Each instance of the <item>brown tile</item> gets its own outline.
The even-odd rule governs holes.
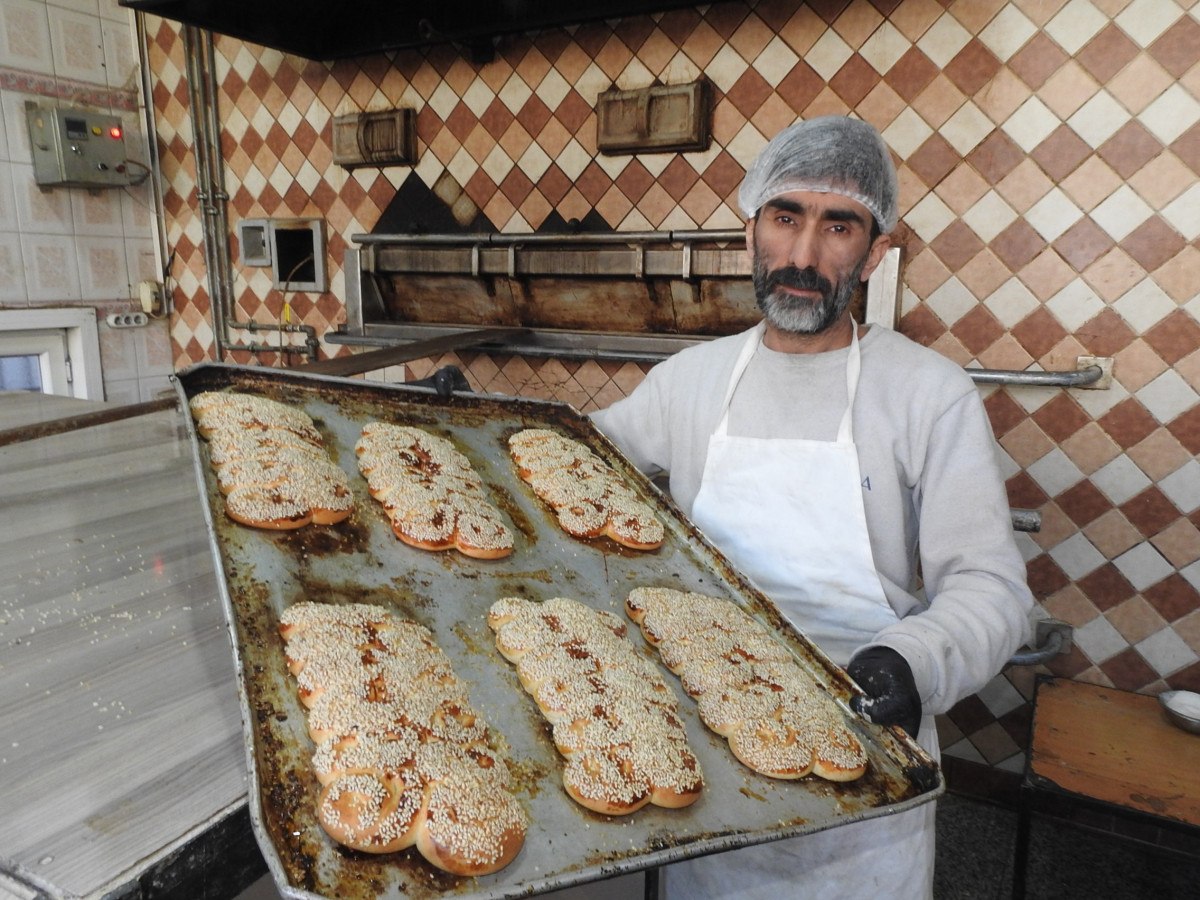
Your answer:
[[[935,133],[928,138],[906,161],[908,165],[928,187],[935,187],[959,162],[960,157],[957,151],[940,135]]]
[[[1120,242],[1120,247],[1141,266],[1148,271],[1154,271],[1173,258],[1186,246],[1186,241],[1176,230],[1159,216],[1153,216],[1138,227]]]
[[[532,135],[538,135],[552,114],[548,107],[538,96],[534,95],[529,98],[517,114],[517,121]]]
[[[1137,339],[1124,349],[1115,355],[1113,369],[1114,377],[1131,393],[1135,393],[1167,370],[1168,366],[1163,361],[1143,340]]]
[[[1058,394],[1032,414],[1032,418],[1055,443],[1059,443],[1072,435],[1090,421],[1090,417],[1068,393],[1063,392]]]
[[[1200,123],[1192,126],[1169,145],[1173,153],[1194,172],[1200,173]]]
[[[1055,501],[1066,515],[1079,527],[1085,526],[1113,508],[1112,502],[1098,489],[1090,481],[1085,479],[1056,497]]]
[[[1111,249],[1116,242],[1089,217],[1085,217],[1076,223],[1052,243],[1054,250],[1077,271],[1081,272]]]
[[[919,304],[901,318],[899,330],[903,334],[923,346],[930,346],[947,331],[946,327],[936,315],[924,304]]]
[[[777,86],[775,90],[793,109],[802,110],[808,107],[820,93],[824,85],[823,79],[801,59]]]
[[[737,80],[727,93],[726,97],[738,111],[748,118],[752,117],[772,91],[771,87],[761,75],[752,68],[748,68]]]
[[[1027,419],[1000,438],[1000,444],[1020,467],[1024,468],[1030,466],[1054,449],[1054,443],[1032,419]]]
[[[1153,485],[1118,507],[1129,521],[1147,537],[1153,536],[1179,518],[1182,514],[1157,486]]]
[[[1135,334],[1122,317],[1112,309],[1107,307],[1075,331],[1075,336],[1092,356],[1111,357],[1129,345],[1135,338]]]
[[[1083,529],[1084,534],[1107,559],[1114,559],[1144,540],[1141,534],[1124,516],[1118,509],[1112,509],[1095,520]]]
[[[1141,597],[1135,596],[1106,613],[1105,617],[1128,643],[1135,644],[1162,630],[1167,624],[1155,609]]]
[[[1038,96],[1053,113],[1062,119],[1067,119],[1101,89],[1094,79],[1074,60],[1070,60],[1054,73],[1038,91]]]
[[[1200,455],[1200,405],[1196,405],[1167,424],[1168,429],[1175,438],[1193,455]]]
[[[1145,341],[1164,361],[1173,366],[1200,346],[1200,326],[1193,317],[1182,310],[1176,310],[1142,335]]]
[[[1121,454],[1121,450],[1096,422],[1089,422],[1076,433],[1061,443],[1061,447],[1071,461],[1086,475],[1090,475]]]
[[[539,180],[537,187],[551,204],[557,206],[567,195],[572,187],[571,181],[562,171],[557,164],[552,164]]]
[[[958,272],[959,279],[976,298],[986,298],[1003,285],[1011,276],[1011,272],[991,251],[985,248],[978,253],[964,266]]]
[[[616,178],[615,183],[625,196],[636,204],[654,182],[654,178],[640,161],[634,158]]]
[[[1077,273],[1052,249],[1046,249],[1035,257],[1032,261],[1016,272],[1020,280],[1039,301],[1046,302],[1076,277]]]
[[[1031,159],[1026,159],[1020,164],[996,186],[997,191],[1016,211],[1024,213],[1047,194],[1054,187],[1053,183],[1036,163]]]
[[[849,106],[854,107],[862,100],[879,81],[880,77],[874,68],[860,54],[854,53],[829,82],[830,86]]]
[[[1137,692],[1157,679],[1158,675],[1139,653],[1132,647],[1099,664],[1100,668],[1118,690]]]
[[[1028,353],[1010,334],[1005,334],[977,355],[978,362],[985,368],[994,369],[1004,369],[1022,371],[1028,368],[1035,360]]]
[[[1027,472],[1019,472],[1008,479],[1006,483],[1006,490],[1010,503],[1013,507],[1027,509],[1038,509],[1049,500],[1048,496],[1045,492]],[[1011,435],[1018,429],[1014,429],[1008,433]]]
[[[1176,303],[1183,304],[1195,296],[1196,286],[1195,273],[1200,270],[1200,247],[1188,246],[1167,263],[1154,272],[1155,281]]]
[[[1122,184],[1122,179],[1099,157],[1094,155],[1089,157],[1070,174],[1060,182],[1060,186],[1076,204],[1086,211],[1090,211],[1107,198]]]
[[[944,73],[964,95],[971,96],[981,90],[992,78],[1001,67],[1001,63],[978,38],[972,38],[954,58],[947,64]]]
[[[996,129],[967,155],[966,160],[991,184],[996,184],[1016,168],[1025,157],[1024,151],[1001,130]]]
[[[1037,256],[1045,247],[1045,242],[1029,224],[1022,219],[1017,219],[988,244],[995,255],[1014,271],[1023,267]]]
[[[681,200],[698,180],[699,176],[693,166],[687,161],[683,155],[677,155],[658,177],[657,182],[675,201]]]
[[[952,171],[936,185],[936,194],[952,210],[959,216],[964,215],[980,199],[989,191],[988,182],[983,178],[968,164],[960,163],[955,152],[954,166]],[[931,141],[941,141],[942,137],[935,135],[926,142],[927,147]]]
[[[1079,137],[1077,133],[1066,124],[1061,124],[1040,144],[1036,147],[1031,155],[1038,164],[1054,182],[1059,182],[1076,169],[1092,152],[1090,146]]]
[[[918,113],[925,122],[935,129],[939,128],[956,112],[961,108],[966,98],[948,78],[940,73],[911,103],[912,108]]]
[[[1200,60],[1200,24],[1188,16],[1183,15],[1148,47],[1149,54],[1161,65],[1176,78],[1180,78]]]
[[[951,327],[951,332],[975,358],[994,343],[1004,332],[1004,328],[987,307],[979,303]]]
[[[1043,307],[1039,307],[1019,322],[1011,329],[1011,333],[1034,358],[1040,358],[1050,351],[1066,334],[1065,329],[1051,313]]]
[[[1020,50],[1008,61],[1008,67],[1032,88],[1039,89],[1069,58],[1066,53],[1050,38],[1044,32],[1039,32]]]
[[[911,103],[934,79],[938,73],[937,67],[918,47],[912,46],[885,75],[885,80],[902,98]]]
[[[1148,437],[1158,426],[1157,421],[1136,398],[1130,397],[1115,406],[1096,421],[1122,448],[1129,448]]]
[[[1187,690],[1200,693],[1200,663],[1196,663],[1171,675],[1168,681],[1169,686],[1174,689]],[[1188,643],[1194,649],[1200,645],[1200,641]]]
[[[1151,542],[1168,561],[1179,570],[1200,559],[1200,528],[1185,518],[1181,518],[1154,536]]]
[[[1127,123],[1097,149],[1099,154],[1122,178],[1128,178],[1161,152],[1164,146],[1139,122],[1134,120]]]
[[[1098,614],[1096,607],[1075,584],[1070,584],[1043,601],[1043,608],[1053,618],[1058,619],[1078,628],[1095,619]]]
[[[1011,396],[1006,389],[998,389],[985,398],[984,405],[994,433],[997,438],[1002,437],[1018,424],[1026,419],[1028,414]]]
[[[1027,583],[1035,598],[1042,599],[1060,590],[1071,581],[1054,560],[1047,554],[1043,553],[1031,560],[1027,565]]]
[[[1093,289],[1099,299],[1110,303],[1115,301],[1142,281],[1147,274],[1142,267],[1118,246],[1106,253],[1081,273],[1085,282]]]
[[[985,245],[966,223],[957,219],[930,243],[930,247],[947,266],[951,271],[955,271],[968,263]]]
[[[1174,573],[1142,592],[1144,597],[1167,622],[1174,622],[1190,614],[1200,608],[1200,592],[1178,573]]]
[[[1117,25],[1111,23],[1106,26],[1081,49],[1076,56],[1076,60],[1100,83],[1105,83],[1115,75],[1138,54],[1139,48]]]

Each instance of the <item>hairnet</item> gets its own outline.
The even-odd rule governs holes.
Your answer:
[[[753,218],[767,202],[787,192],[804,191],[840,194],[859,202],[871,212],[883,234],[889,232],[896,226],[898,189],[895,170],[887,147],[878,131],[868,123],[847,117],[830,115],[799,122],[783,130],[770,141],[751,166],[739,190],[739,204],[747,218]]]

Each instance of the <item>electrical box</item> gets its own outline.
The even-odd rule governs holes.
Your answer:
[[[273,286],[285,291],[306,291],[323,292],[327,289],[325,259],[325,238],[322,219],[270,219],[268,237],[271,259]]]
[[[26,111],[36,184],[44,186],[99,188],[128,186],[132,183],[127,167],[127,157],[123,125],[119,117],[109,114],[74,108],[42,107],[28,101]]]

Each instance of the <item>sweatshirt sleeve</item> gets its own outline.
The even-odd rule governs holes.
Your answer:
[[[670,431],[667,426],[668,416],[666,385],[672,361],[668,359],[651,370],[639,385],[627,396],[604,409],[591,413],[589,417],[601,432],[641,471],[651,478],[669,470]]]
[[[977,692],[1001,670],[1013,653],[1029,639],[1032,596],[1026,582],[1026,570],[1013,536],[1009,505],[999,468],[994,436],[977,392],[972,385],[935,420],[918,457],[923,461],[913,498],[919,521],[919,556],[928,606],[882,631],[873,643],[894,648],[910,662],[926,714],[944,713],[962,698]]]

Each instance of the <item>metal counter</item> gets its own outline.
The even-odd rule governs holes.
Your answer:
[[[525,896],[725,849],[806,833],[917,806],[945,790],[940,772],[912,741],[864,722],[848,710],[853,684],[780,615],[585,418],[563,404],[468,394],[442,399],[432,390],[247,367],[202,364],[176,376],[181,402],[202,391],[231,389],[260,394],[305,410],[316,421],[331,457],[350,475],[357,503],[345,523],[278,532],[246,528],[225,517],[204,441],[195,434],[196,477],[209,501],[206,516],[232,630],[246,732],[251,810],[262,851],[283,895],[296,898],[423,898],[467,895],[480,898]],[[631,588],[649,585],[699,591],[732,599],[772,628],[813,678],[814,686],[833,695],[870,754],[869,772],[857,782],[836,785],[813,777],[789,782],[759,776],[735,761],[724,739],[706,730],[674,675],[666,678],[677,692],[692,747],[701,761],[707,783],[702,799],[682,811],[647,807],[632,816],[612,818],[590,813],[570,800],[561,787],[561,761],[540,714],[494,646],[485,615],[494,600],[511,594],[537,600],[563,595],[619,614]],[[326,836],[314,817],[317,785],[309,764],[313,748],[276,628],[281,611],[299,600],[380,603],[430,628],[493,730],[502,735],[531,824],[524,849],[512,864],[492,876],[464,880],[437,871],[412,851],[373,857],[340,848]],[[372,418],[422,427],[449,439],[469,458],[516,535],[516,551],[506,559],[486,561],[413,549],[397,540],[358,472],[353,448],[363,425]],[[550,512],[517,477],[507,451],[506,437],[524,427],[551,427],[582,441],[609,463],[657,509],[668,533],[663,547],[650,553],[627,550],[605,539],[580,541],[563,534]],[[650,658],[658,659],[631,627],[631,642]]]

